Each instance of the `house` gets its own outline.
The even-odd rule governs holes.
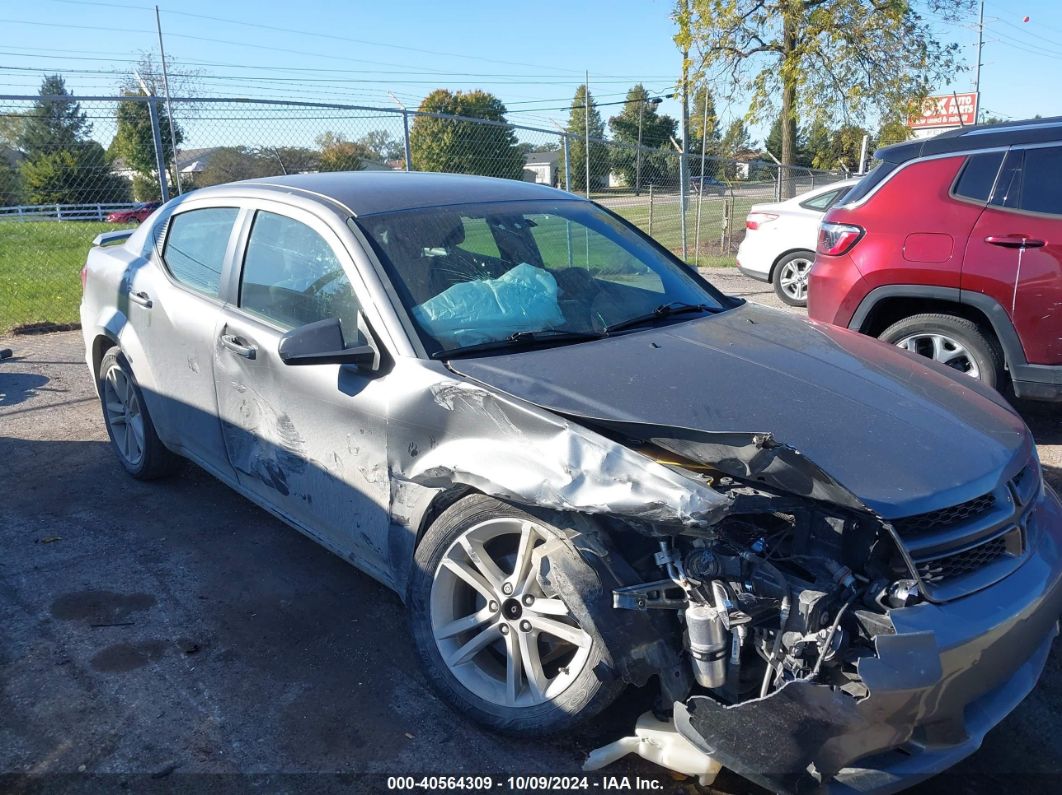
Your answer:
[[[524,181],[532,182],[557,187],[560,182],[561,152],[557,150],[531,151],[525,155],[525,162],[523,176]]]

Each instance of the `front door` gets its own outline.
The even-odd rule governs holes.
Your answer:
[[[386,454],[386,378],[363,373],[351,366],[328,365],[288,366],[277,355],[278,342],[286,331],[324,318],[339,317],[347,346],[359,344],[358,301],[345,267],[354,267],[335,234],[311,214],[285,207],[283,214],[257,209],[244,249],[236,305],[227,305],[218,327],[214,369],[221,426],[229,459],[243,487],[313,537],[371,573],[386,577],[389,482]]]
[[[971,235],[963,266],[962,289],[988,294],[1006,309],[1021,340],[1027,360],[1031,364],[1062,365],[1062,182],[1057,178],[1062,169],[1062,146],[1011,151],[1006,158],[990,203],[982,213]]]

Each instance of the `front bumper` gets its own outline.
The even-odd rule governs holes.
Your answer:
[[[828,782],[830,790],[845,793],[894,792],[940,772],[977,750],[987,732],[1000,722],[1032,690],[1045,664],[1062,612],[1062,507],[1053,491],[1046,489],[1028,523],[1030,556],[1014,573],[989,588],[946,604],[923,603],[889,613],[897,634],[877,636],[876,656],[863,659],[857,668],[870,693],[860,701],[827,686],[798,681],[789,683],[765,698],[727,707],[706,696],[696,696],[675,705],[675,728],[702,751],[738,773],[774,791],[801,792],[817,789]]]

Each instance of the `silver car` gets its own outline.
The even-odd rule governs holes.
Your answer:
[[[1043,478],[1028,428],[998,395],[938,364],[846,330],[813,324],[724,295],[620,217],[571,194],[527,183],[460,176],[369,172],[291,176],[205,188],[167,203],[134,231],[102,234],[87,259],[81,316],[89,364],[118,461],[134,478],[157,479],[188,459],[399,593],[408,606],[415,645],[430,680],[460,714],[501,731],[535,736],[571,728],[615,700],[627,686],[656,681],[659,708],[638,725],[654,739],[601,749],[588,763],[601,766],[629,749],[708,780],[721,763],[776,792],[830,783],[863,791],[899,789],[961,760],[1032,689],[1045,663],[1062,609],[1062,508]]]

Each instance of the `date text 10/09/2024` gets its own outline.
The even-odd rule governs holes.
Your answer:
[[[537,791],[549,792],[568,791],[659,791],[665,787],[661,780],[638,776],[605,776],[598,778],[583,776],[566,776],[533,775],[496,778],[489,776],[388,776],[386,789],[396,791],[418,791],[422,792],[453,791],[507,791],[514,792]]]

